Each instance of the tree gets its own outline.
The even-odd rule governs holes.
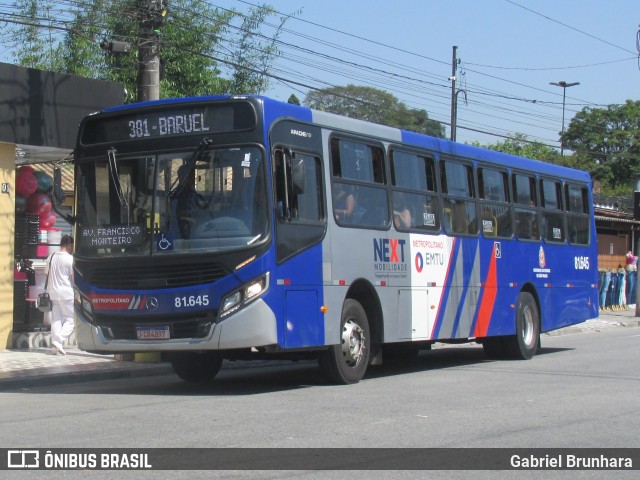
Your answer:
[[[271,66],[275,57],[280,53],[277,47],[277,41],[286,21],[292,16],[297,15],[300,11],[293,14],[279,17],[275,32],[270,38],[261,34],[260,29],[268,17],[275,14],[276,10],[271,7],[264,5],[253,9],[243,18],[241,26],[237,30],[238,36],[232,56],[234,60],[232,80],[230,86],[230,93],[238,94],[259,93],[267,89],[269,81],[267,73]]]
[[[161,65],[160,93],[162,98],[225,93],[258,93],[268,87],[267,71],[277,52],[275,46],[278,34],[289,16],[282,17],[274,35],[270,37],[262,33],[261,29],[276,12],[266,5],[253,7],[246,16],[232,10],[216,8],[201,0],[171,0],[170,9],[162,25],[153,26],[146,33],[156,35],[160,45]],[[140,28],[146,10],[141,5],[149,6],[149,1],[137,0],[74,2],[74,8],[47,1],[19,0],[16,4],[21,17],[29,20],[11,27],[11,37],[0,37],[0,43],[10,47],[17,63],[24,66],[122,83],[125,87],[128,101],[135,101],[138,69],[138,50],[141,41]],[[131,44],[130,54],[112,54],[99,47],[103,39],[123,41]],[[62,37],[46,34],[63,30]],[[230,73],[230,79],[222,75],[222,70]],[[241,42],[243,48],[236,47]]]
[[[15,6],[21,13],[20,17],[26,19],[19,27],[12,30],[8,36],[4,37],[13,51],[14,58],[20,58],[20,64],[28,68],[43,69],[52,69],[51,59],[48,54],[54,44],[53,33],[50,29],[44,34],[43,26],[52,21],[52,5],[50,1],[26,0],[19,0],[15,2]]]
[[[391,94],[383,90],[362,86],[348,85],[344,87],[334,87],[308,92],[304,104],[312,108],[371,122],[404,129],[439,137],[444,139],[444,126],[436,121],[429,119],[426,111],[410,109]]]
[[[627,100],[624,105],[610,105],[606,108],[585,108],[572,119],[564,134],[563,139],[565,147],[574,151],[575,163],[590,172],[593,178],[601,181],[605,191],[627,186],[631,190],[634,175],[640,171],[640,101]]]
[[[534,159],[552,163],[561,164],[565,163],[557,151],[553,148],[542,143],[528,140],[527,136],[523,133],[517,133],[511,138],[491,144],[486,145],[482,145],[478,142],[472,142],[472,145],[496,151]]]
[[[300,101],[299,100],[295,94],[291,94],[287,102],[287,103],[296,105],[300,105]]]

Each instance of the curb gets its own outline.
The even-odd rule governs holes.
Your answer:
[[[23,389],[44,386],[59,386],[76,383],[109,380],[114,380],[126,378],[137,378],[168,375],[176,375],[170,363],[166,362],[159,363],[121,362],[116,361],[117,365],[111,364],[102,364],[105,366],[95,367],[89,370],[81,370],[65,372],[45,373],[37,375],[19,376],[12,378],[0,378],[0,391]],[[239,361],[225,361],[223,368],[227,370],[261,368],[261,367],[282,365],[283,361],[273,360],[241,360]]]
[[[599,332],[606,328],[610,328],[615,325],[611,325],[600,328],[599,326],[588,325],[588,321],[584,323],[567,327],[552,331],[543,333],[543,335],[550,336],[559,336],[578,333]],[[627,317],[622,316],[620,320],[616,319],[612,319],[608,321],[617,323],[616,327],[631,328],[635,328],[640,327],[640,319],[626,320]]]
[[[0,379],[0,391],[20,389],[25,389],[43,386],[62,385],[86,382],[108,380],[113,380],[125,378],[135,378],[164,375],[173,373],[172,367],[167,364],[156,364],[150,365],[116,368],[104,368],[94,369],[90,371],[77,371],[45,374],[29,376]]]

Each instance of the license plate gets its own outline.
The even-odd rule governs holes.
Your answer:
[[[145,340],[170,339],[170,335],[169,326],[163,326],[161,327],[136,327],[137,339]]]

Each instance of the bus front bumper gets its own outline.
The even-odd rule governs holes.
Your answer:
[[[76,336],[79,348],[86,351],[97,352],[158,352],[238,349],[274,345],[278,343],[276,318],[273,312],[262,299],[258,299],[246,307],[213,326],[208,336],[203,338],[190,338],[151,340],[133,340],[109,339],[104,336],[101,329],[92,324],[76,309]],[[130,322],[136,323],[133,317]]]

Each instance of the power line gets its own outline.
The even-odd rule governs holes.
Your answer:
[[[628,57],[621,59],[589,64],[576,65],[560,67],[513,67],[489,65],[467,62],[467,64],[478,67],[496,69],[505,70],[528,71],[544,71],[567,70],[583,68],[588,68],[596,66],[609,65],[609,64],[625,62],[631,60],[635,60],[637,56],[632,57]]]
[[[437,98],[446,98],[438,89],[448,88],[447,86],[402,74],[382,68],[369,66],[362,63],[319,52],[315,49],[303,48],[290,42],[277,41],[282,51],[279,58],[293,62],[296,66],[305,63],[311,67],[324,71],[332,71],[337,75],[347,75],[359,80],[364,78],[371,83],[395,88],[403,91],[417,101],[437,102]],[[362,52],[329,42],[289,29],[285,29],[288,33],[344,52],[372,61],[405,71],[440,79],[444,76],[423,71]],[[316,90],[328,87],[333,87],[332,83],[308,76],[310,82],[321,86],[314,86],[308,83],[298,82],[281,75],[273,75],[255,68],[254,73],[266,76],[280,83]],[[492,98],[523,102],[543,106],[551,106],[556,108],[559,103],[532,100],[505,94],[487,89],[476,87],[468,89],[470,92]],[[509,115],[517,114],[516,121],[521,121],[523,115],[538,116],[541,120],[545,117],[534,112],[525,112],[511,108],[475,101],[474,104],[483,108],[495,109]],[[294,17],[296,21],[303,21],[330,31],[337,32],[375,44],[421,57],[444,64],[438,60],[357,36]],[[221,56],[213,57],[217,62],[239,68],[244,67],[229,61],[229,50]],[[64,4],[79,8],[86,7],[90,2],[63,0],[58,2],[58,6]],[[482,112],[473,112],[482,115],[505,120],[505,118]],[[242,30],[229,22],[226,26],[238,33]],[[211,41],[221,48],[223,44],[217,41],[217,37],[212,35]],[[370,71],[370,76],[363,76],[363,70]],[[328,63],[323,64],[318,61],[320,56]],[[290,71],[300,78],[300,73],[294,70]],[[256,6],[250,2],[242,1],[241,3]],[[540,126],[520,122],[524,124],[540,128]],[[444,126],[449,124],[445,121],[439,120]],[[261,35],[266,41],[270,38]],[[384,81],[379,79],[378,76],[384,77]],[[233,37],[226,40],[233,42]],[[431,89],[424,87],[431,84]],[[183,28],[190,28],[187,24]],[[428,95],[428,99],[421,96]],[[98,27],[107,28],[103,25]]]
[[[285,78],[279,78],[273,75],[267,75],[270,77],[275,79],[279,81],[286,82],[289,84],[296,84],[307,87],[306,88],[318,90],[318,87],[314,87],[310,85],[303,84],[300,82],[294,82]],[[31,23],[31,25],[44,28],[55,28],[50,22],[49,26],[42,25],[38,25]],[[55,27],[56,28],[60,29],[68,32],[71,31],[68,27]],[[224,59],[218,58],[216,59],[222,63],[225,63]],[[260,71],[256,71],[257,73],[264,74],[264,72]],[[333,86],[334,85],[327,84],[325,81],[325,85]],[[361,78],[361,74],[359,74],[357,78]],[[446,125],[448,122],[440,122]],[[14,23],[21,23],[18,21],[14,21]],[[355,65],[356,67],[360,67],[360,65]],[[339,61],[341,59],[334,59]],[[227,64],[231,64],[229,61]],[[236,69],[238,66],[236,64]]]
[[[542,17],[550,21],[575,31],[598,41],[631,54],[635,55],[635,53],[625,48],[595,36],[589,33],[567,24],[524,6],[512,0],[505,0],[506,2],[530,12],[534,14]]]

